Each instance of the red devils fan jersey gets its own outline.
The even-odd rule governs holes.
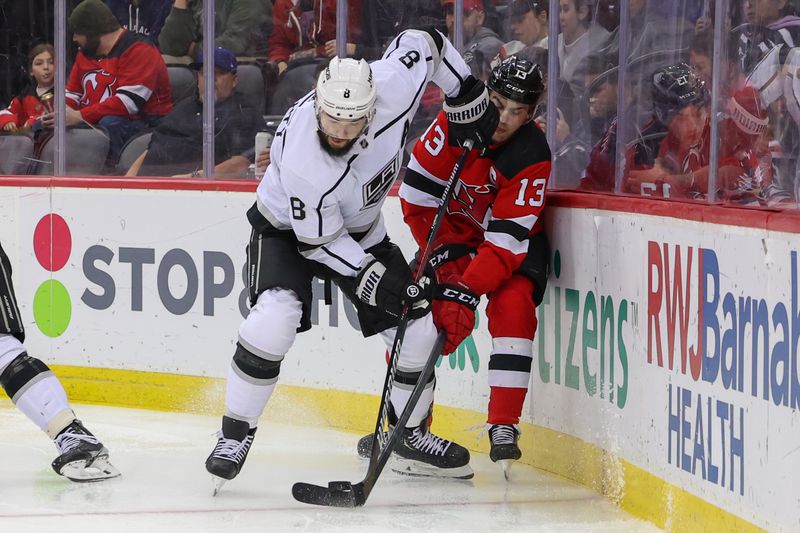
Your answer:
[[[32,86],[28,90],[12,99],[9,107],[0,111],[0,129],[4,127],[9,123],[13,123],[20,127],[26,126],[31,127],[35,122],[45,112],[45,108],[38,96],[36,91],[36,87]]]
[[[105,116],[120,116],[138,119],[147,116],[165,116],[172,108],[172,99],[166,66],[158,50],[154,45],[135,33],[124,31],[106,58],[91,59],[79,51],[70,74],[66,89],[67,104],[74,109],[79,109],[83,118],[90,123],[95,123]]]
[[[540,219],[545,203],[546,190],[551,168],[551,154],[544,135],[532,122],[521,127],[509,141],[504,144],[490,147],[482,158],[475,149],[468,156],[439,231],[435,244],[464,243],[478,250],[462,277],[471,289],[480,295],[490,292],[519,267],[527,253],[529,236],[542,230]],[[442,111],[415,146],[400,193],[404,217],[420,247],[424,246],[446,184],[462,149],[449,145],[447,138],[447,121]]]

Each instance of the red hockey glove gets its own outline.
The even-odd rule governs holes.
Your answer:
[[[473,293],[460,277],[454,277],[451,283],[438,285],[434,294],[433,307],[433,318],[437,329],[446,331],[447,339],[443,351],[445,355],[454,352],[464,339],[469,336],[474,327],[475,321],[475,310],[479,302],[479,297]]]

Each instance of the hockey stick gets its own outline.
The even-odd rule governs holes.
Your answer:
[[[292,493],[295,499],[304,503],[327,506],[342,507],[359,507],[364,505],[396,445],[402,436],[403,430],[423,391],[431,375],[446,340],[446,332],[440,332],[418,380],[405,407],[393,429],[385,434],[384,429],[388,424],[391,389],[396,371],[399,354],[408,324],[410,307],[407,302],[402,309],[392,347],[374,434],[370,460],[365,477],[361,482],[354,484],[348,481],[332,481],[326,487],[300,482],[293,484]],[[415,285],[423,277],[426,265],[431,255],[434,241],[453,193],[454,185],[458,179],[473,143],[470,139],[464,143],[464,151],[454,166],[435,215],[425,248],[419,258],[419,266],[414,275]]]

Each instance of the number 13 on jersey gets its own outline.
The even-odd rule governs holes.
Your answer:
[[[517,197],[515,201],[515,205],[520,206],[541,207],[544,202],[544,193],[546,185],[546,178],[537,178],[531,181],[531,180],[527,178],[520,179],[520,189]]]

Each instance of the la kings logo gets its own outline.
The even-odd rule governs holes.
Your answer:
[[[396,177],[399,170],[399,154],[389,162],[381,171],[362,187],[363,204],[362,211],[379,204],[388,192]]]

